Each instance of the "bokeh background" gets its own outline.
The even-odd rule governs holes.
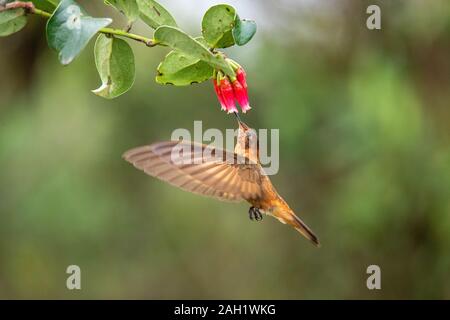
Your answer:
[[[165,48],[150,48],[131,42],[136,56],[137,76],[132,90],[111,102],[89,92],[101,84],[93,61],[92,44],[69,66],[63,67],[46,44],[43,19],[34,16],[23,31],[0,41],[0,298],[50,298],[251,299],[309,299],[450,298],[450,2],[446,0],[343,1],[244,1],[230,0],[241,16],[257,20],[259,31],[249,45],[225,51],[247,69],[253,110],[244,119],[255,128],[280,128],[280,172],[272,178],[280,193],[321,238],[322,248],[316,249],[293,230],[269,217],[256,224],[247,217],[248,204],[227,203],[186,193],[143,174],[121,159],[121,154],[129,148],[169,138],[174,128],[193,128],[193,120],[202,120],[204,128],[234,128],[235,118],[220,112],[210,82],[183,88],[157,85],[154,80],[156,66],[167,52]],[[200,34],[200,22],[205,9],[219,1],[163,0],[163,4],[172,12],[180,25],[194,35]],[[113,16],[115,26],[123,27],[124,19],[98,1],[79,1],[93,16]],[[82,267],[82,291],[66,290],[66,267],[72,263]],[[372,32],[365,27],[368,4],[378,4],[382,11],[382,30]],[[369,291],[366,287],[366,268],[373,263],[382,267],[382,290]],[[139,23],[133,31],[151,36],[152,30]]]

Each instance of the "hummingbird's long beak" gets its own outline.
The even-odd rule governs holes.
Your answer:
[[[236,113],[234,113],[238,122],[239,126],[240,129],[244,132],[250,129],[240,118],[238,114],[238,113],[234,112]]]

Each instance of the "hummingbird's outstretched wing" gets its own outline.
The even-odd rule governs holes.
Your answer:
[[[249,159],[231,152],[198,143],[187,141],[165,141],[135,148],[124,153],[123,158],[139,169],[150,175],[187,191],[228,201],[239,201],[243,199],[255,199],[261,196],[262,173],[260,165],[252,162]]]

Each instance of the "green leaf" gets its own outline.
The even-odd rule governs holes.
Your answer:
[[[135,69],[134,56],[131,48],[128,43],[124,40],[100,34],[96,41],[94,51],[96,66],[103,84],[98,89],[91,91],[94,93],[102,97],[110,99],[114,98],[124,93],[130,89],[134,82],[135,76]]]
[[[7,10],[0,12],[0,36],[7,36],[14,33],[19,31],[26,25],[27,21],[26,17],[24,16],[25,12],[22,8]]]
[[[30,1],[35,5],[36,8],[46,11],[51,12],[55,11],[54,10],[57,6],[59,2],[58,0],[34,0]]]
[[[156,82],[162,84],[172,84],[178,86],[190,85],[190,84],[203,82],[209,79],[213,76],[214,69],[207,63],[199,59],[187,55],[179,51],[171,51],[159,65],[158,68],[158,74],[156,78]]]
[[[161,5],[157,2],[152,0],[136,0],[139,8],[140,14],[141,19],[148,25],[154,29],[158,28],[160,26],[165,25],[169,26],[178,27],[174,19],[168,11]]]
[[[69,64],[84,48],[92,37],[102,28],[110,24],[112,20],[108,18],[94,18],[86,15],[85,11],[73,0],[62,0],[49,20],[46,27],[47,40],[50,48],[55,49],[59,54],[59,60],[64,65]]]
[[[104,2],[107,4],[112,6],[124,14],[127,18],[129,23],[131,23],[137,20],[139,16],[139,8],[136,0],[105,0]]]
[[[236,16],[236,20],[234,29],[233,30],[233,36],[235,41],[237,45],[242,46],[249,42],[252,38],[256,32],[257,28],[256,24],[254,21],[250,20],[240,19],[239,16]]]
[[[155,41],[159,42],[185,54],[193,58],[201,60],[209,64],[214,68],[221,70],[231,77],[235,76],[234,72],[223,56],[219,54],[213,54],[199,41],[194,39],[179,29],[174,27],[166,26],[162,26],[155,30],[154,37]]]
[[[203,37],[211,48],[224,48],[229,47],[235,44],[232,33],[234,27],[236,16],[236,10],[230,5],[221,4],[212,7],[207,10],[202,20],[202,29]]]

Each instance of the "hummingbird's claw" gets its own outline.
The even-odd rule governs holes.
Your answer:
[[[249,216],[250,220],[262,221],[263,217],[259,209],[259,208],[254,207],[250,207],[249,212]]]

